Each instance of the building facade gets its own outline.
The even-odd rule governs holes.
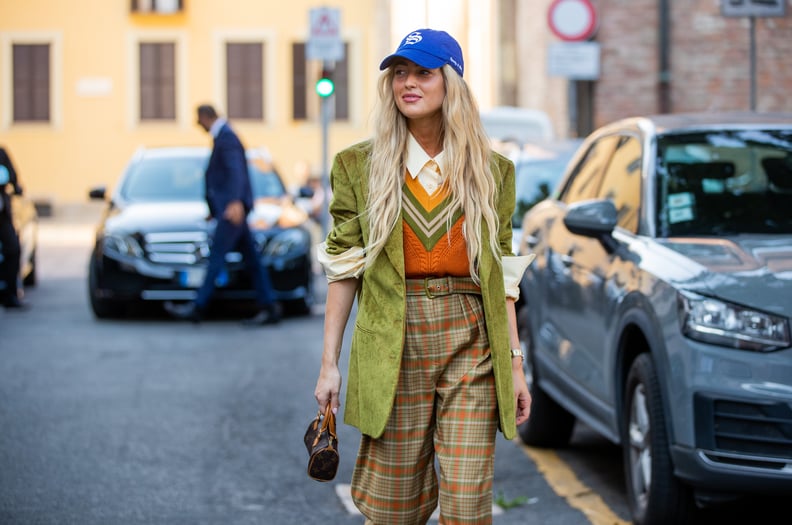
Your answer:
[[[195,123],[195,106],[212,102],[234,125],[248,147],[266,147],[289,185],[299,185],[308,172],[325,171],[320,116],[320,99],[313,90],[324,63],[306,56],[305,50],[311,31],[309,14],[316,1],[292,0],[287,4],[257,0],[71,0],[0,0],[0,142],[10,150],[27,193],[40,203],[53,205],[86,201],[89,188],[99,185],[111,186],[139,146],[180,145],[209,145],[210,139]],[[332,153],[368,136],[379,63],[410,29],[436,27],[454,32],[468,53],[466,75],[487,101],[496,81],[481,73],[491,61],[492,1],[463,0],[401,0],[346,0],[337,4],[340,15],[339,33],[345,49],[343,59],[329,63],[336,84],[326,150]]]

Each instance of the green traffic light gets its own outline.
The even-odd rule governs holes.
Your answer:
[[[334,90],[334,82],[329,78],[321,78],[316,82],[315,89],[317,94],[322,97],[328,97],[333,94]]]

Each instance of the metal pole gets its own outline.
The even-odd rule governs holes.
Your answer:
[[[328,133],[331,107],[330,102],[333,95],[326,97],[321,97],[321,116],[322,138],[322,156],[321,160],[322,170],[322,186],[324,194],[321,213],[321,223],[323,233],[326,237],[329,229],[329,212],[328,208],[329,202],[329,179],[328,156]]]
[[[750,44],[750,110],[755,112],[756,108],[756,40],[755,17],[750,15],[749,20]]]

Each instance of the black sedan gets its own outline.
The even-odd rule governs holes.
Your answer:
[[[142,148],[131,159],[107,205],[96,231],[96,239],[89,263],[88,291],[92,310],[98,319],[125,315],[128,306],[145,303],[170,304],[193,300],[206,272],[214,220],[208,220],[208,208],[204,199],[204,171],[210,152],[208,148],[194,147]],[[247,153],[255,204],[248,218],[260,252],[260,263],[270,274],[278,301],[291,313],[308,313],[314,301],[311,244],[310,235],[306,227],[307,215],[295,205],[266,153],[252,150]],[[226,258],[226,270],[218,279],[212,303],[252,303],[255,295],[240,252],[230,252]],[[106,200],[106,191],[103,186],[90,190],[90,198]]]

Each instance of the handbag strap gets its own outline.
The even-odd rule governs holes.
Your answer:
[[[335,415],[331,409],[330,403],[328,403],[325,410],[324,415],[322,422],[321,432],[328,430],[331,435],[335,438],[336,436],[336,426]]]

